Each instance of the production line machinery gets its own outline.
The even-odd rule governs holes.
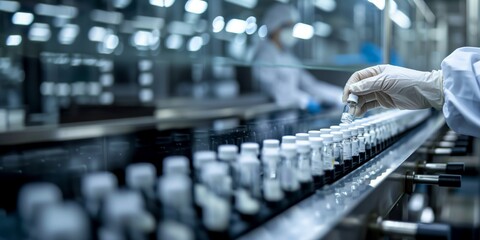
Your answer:
[[[420,239],[450,239],[453,231],[448,223],[424,223],[412,217],[405,217],[411,195],[426,184],[449,188],[461,187],[463,173],[468,172],[478,176],[474,165],[465,167],[464,163],[450,160],[450,156],[470,157],[478,160],[478,140],[449,131],[441,114],[426,111],[396,112],[370,117],[383,138],[375,144],[375,150],[359,161],[343,161],[343,168],[336,163],[329,178],[328,165],[321,164],[325,173],[320,181],[307,184],[301,182],[299,190],[287,191],[288,187],[281,178],[287,175],[282,167],[289,148],[281,145],[278,166],[278,186],[263,182],[268,169],[259,148],[243,149],[239,156],[236,150],[229,164],[227,154],[218,152],[209,167],[200,168],[190,145],[199,141],[192,136],[190,141],[179,141],[166,147],[161,138],[155,138],[153,145],[148,140],[150,134],[135,135],[135,141],[123,141],[108,145],[108,151],[100,150],[91,144],[87,147],[70,144],[73,150],[66,161],[59,149],[47,154],[20,154],[23,158],[17,158],[9,151],[3,151],[0,176],[9,196],[2,203],[4,213],[0,219],[0,237],[6,239],[196,239],[373,239],[405,237]],[[247,130],[210,138],[206,149],[217,149],[218,144],[231,143],[239,145],[244,142],[263,142],[258,133]],[[150,159],[146,153],[153,149],[163,156],[184,154],[188,157],[170,157],[161,162]],[[57,173],[45,170],[64,160],[72,169]],[[26,155],[43,158],[41,165],[27,164]],[[253,151],[257,161],[242,157],[243,151]],[[103,154],[117,159],[115,163],[99,161]],[[281,134],[270,133],[270,138],[279,138],[291,128],[282,127]],[[26,168],[35,173],[35,168],[47,174],[22,175]],[[293,178],[302,173],[302,168],[295,164]],[[280,189],[281,194],[272,190],[266,200],[266,188]],[[301,131],[310,130],[316,125],[307,123]],[[312,135],[308,140],[322,136],[326,139],[328,135]],[[98,145],[106,144],[104,139],[94,142]],[[128,155],[126,149],[135,149],[133,155]],[[250,137],[238,141],[242,134]],[[299,135],[295,141],[298,151],[299,145]],[[81,154],[81,159],[75,159],[75,153]],[[5,186],[8,181],[13,184],[9,187]],[[71,175],[58,178],[59,174]],[[18,160],[23,164],[12,164]]]

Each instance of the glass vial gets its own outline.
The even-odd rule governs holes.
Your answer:
[[[342,124],[343,123],[352,123],[355,118],[357,104],[358,102],[358,96],[357,96],[353,94],[349,94],[347,101],[347,103],[344,108],[341,119]]]
[[[324,176],[322,152],[323,144],[323,140],[322,138],[312,137],[314,138],[310,138],[311,154],[311,172],[313,179],[314,184],[314,188],[317,189],[323,186],[324,184]]]
[[[310,143],[307,141],[297,141],[296,146],[297,146],[298,160],[296,167],[297,172],[297,176],[301,185],[302,189],[306,192],[310,192],[313,191],[313,181],[311,173],[311,152]]]
[[[299,181],[298,181],[295,170],[296,156],[297,158],[296,148],[294,144],[282,144],[281,147],[280,180],[281,186],[287,195],[292,194],[300,189]]]
[[[335,172],[335,179],[337,179],[341,177],[343,173],[344,169],[344,164],[343,157],[342,152],[343,154],[343,145],[342,147],[343,133],[340,131],[336,132],[332,132],[333,138],[333,146],[335,162],[334,164]]]
[[[332,142],[333,144],[333,135],[329,134],[323,134],[322,133],[321,138],[323,138],[323,146],[322,150],[323,164],[323,168],[325,173],[324,178],[325,176],[325,183],[329,183],[333,182],[334,178],[334,167],[335,159],[333,147]]]
[[[344,171],[347,173],[351,171],[352,169],[352,165],[353,159],[352,150],[351,131],[352,130],[346,129],[344,130],[342,130],[343,135],[343,139],[341,143],[343,148],[343,152],[342,152],[344,164]]]

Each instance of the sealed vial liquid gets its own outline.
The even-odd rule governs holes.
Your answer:
[[[343,149],[342,156],[343,154],[344,167],[344,171],[347,173],[351,171],[353,166],[353,156],[352,152],[353,146],[351,139],[351,131],[348,129],[346,129],[342,131],[343,135],[342,145]]]
[[[235,207],[238,212],[245,217],[256,215],[260,209],[261,189],[260,162],[254,154],[244,154],[239,157],[237,166],[239,185],[238,189],[235,192]]]
[[[292,197],[294,198],[298,196],[298,191],[300,190],[300,186],[295,169],[296,158],[297,158],[296,148],[294,144],[282,144],[281,147],[280,182],[282,189],[288,197]]]
[[[279,176],[278,171],[280,159],[280,154],[279,149],[273,149],[267,148],[262,151],[263,176],[263,183],[262,181],[263,189],[263,198],[270,206],[275,207],[279,204],[284,197],[284,194],[281,188]],[[265,149],[265,143],[264,146]]]
[[[365,140],[366,158],[364,159],[369,160],[372,156],[371,142],[370,129],[370,124],[365,123],[361,125],[364,127],[365,132],[363,136],[364,136]]]
[[[311,171],[313,179],[315,189],[318,189],[324,185],[324,177],[323,162],[322,157],[323,139],[314,137],[310,138],[311,154]]]
[[[321,137],[324,141],[323,142],[322,154],[324,167],[325,176],[324,174],[325,183],[328,184],[332,183],[334,180],[334,171],[335,157],[333,147],[332,145],[333,141],[333,135],[329,134],[322,134]]]
[[[343,148],[342,143],[343,138],[343,134],[340,130],[339,132],[332,132],[333,138],[333,146],[335,162],[334,164],[335,174],[335,179],[339,178],[343,175],[344,169]]]
[[[296,146],[297,144],[298,161],[296,166],[297,170],[298,178],[301,185],[302,190],[306,193],[312,192],[314,190],[313,187],[313,181],[311,173],[311,154],[310,143],[307,141],[297,141]]]
[[[358,128],[357,126],[358,132],[358,145],[359,159],[359,163],[363,163],[366,159],[366,155],[365,142],[364,132],[365,130],[363,126],[359,126]]]
[[[350,137],[351,142],[351,146],[352,152],[351,150],[352,157],[352,161],[354,165],[358,165],[360,162],[359,142],[358,135],[358,128],[356,127],[354,127],[349,129],[351,133],[351,139]]]

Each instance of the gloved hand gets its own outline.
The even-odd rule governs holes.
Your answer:
[[[305,109],[308,113],[312,114],[316,114],[320,113],[322,109],[319,103],[316,101],[312,99],[310,99],[307,104],[306,108]]]
[[[367,110],[379,107],[405,109],[420,109],[433,107],[437,109],[441,109],[444,103],[443,84],[443,76],[441,71],[424,72],[390,65],[378,65],[373,67],[367,68],[354,73],[347,82],[344,89],[343,100],[345,103],[351,92],[359,97],[355,115],[362,116]]]

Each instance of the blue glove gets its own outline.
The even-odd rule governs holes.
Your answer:
[[[311,114],[317,114],[321,112],[322,110],[322,108],[319,103],[313,100],[309,100],[309,101],[306,107],[306,111]]]

